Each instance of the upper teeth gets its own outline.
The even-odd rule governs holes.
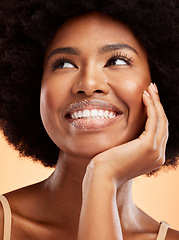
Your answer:
[[[76,111],[72,113],[71,112],[71,117],[72,119],[85,118],[90,118],[88,119],[95,118],[112,118],[116,117],[116,113],[112,111],[105,110],[99,109],[94,109],[90,110],[86,109],[84,110],[82,110]]]

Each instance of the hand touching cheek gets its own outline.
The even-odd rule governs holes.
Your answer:
[[[146,108],[147,115],[147,119],[145,129],[141,135],[136,139],[124,144],[110,149],[106,151],[99,154],[93,158],[88,166],[86,175],[90,172],[95,173],[101,177],[107,178],[108,180],[113,182],[118,187],[124,183],[125,181],[149,172],[160,167],[165,161],[165,153],[166,145],[168,137],[168,122],[163,108],[160,101],[156,85],[151,83],[148,88],[148,92],[144,91],[143,96],[143,102]]]

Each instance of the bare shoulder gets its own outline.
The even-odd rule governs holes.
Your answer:
[[[41,203],[41,198],[38,196],[41,196],[41,183],[37,183],[29,186],[18,189],[4,194],[10,206],[12,217],[12,225],[11,232],[13,236],[14,239],[31,239],[32,234],[31,230],[34,229],[37,224],[39,219],[38,218],[39,210],[37,211],[35,210],[40,208],[39,207]],[[3,218],[3,212],[0,205],[0,240],[2,240],[3,232],[3,228],[2,224]],[[37,239],[34,236],[33,239]]]
[[[179,231],[173,229],[169,229],[168,231],[166,240],[178,240],[179,238]]]
[[[7,199],[10,205],[12,213],[16,213],[16,215],[23,215],[24,212],[29,210],[30,206],[33,206],[33,204],[38,197],[37,195],[39,195],[41,182],[34,184],[9,192],[3,195],[7,198]]]

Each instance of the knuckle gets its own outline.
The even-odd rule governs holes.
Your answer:
[[[163,116],[163,120],[166,126],[170,125],[169,124],[168,120],[165,114]]]
[[[158,159],[157,164],[158,162],[158,166],[160,166],[164,165],[165,161],[165,156],[166,155],[162,156]]]
[[[153,162],[157,162],[160,158],[160,156],[161,156],[159,151],[157,150],[159,149],[155,149],[155,146],[153,149],[152,147],[148,153],[149,157],[150,155],[152,160],[153,158]]]
[[[156,161],[159,161],[161,157],[161,153],[158,149],[154,149],[156,150],[153,150],[153,156]]]
[[[167,127],[169,126],[169,122],[166,116],[165,119],[165,123]]]
[[[168,135],[168,133],[169,123],[167,118],[165,116],[164,123],[164,127]]]
[[[158,167],[162,166],[165,162],[165,151],[161,146],[160,148],[158,147],[157,149],[153,151],[153,158],[155,162],[156,166],[157,167]]]
[[[156,96],[156,101],[157,101],[161,104],[160,98],[158,93],[157,95],[156,93],[155,98]]]
[[[146,146],[147,154],[149,154],[153,160],[153,161],[158,162],[156,163],[160,165],[161,164],[160,161],[162,154],[161,148],[159,147],[155,140],[152,140],[148,142]]]

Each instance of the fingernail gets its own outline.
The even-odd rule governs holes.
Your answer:
[[[158,89],[156,84],[154,82],[154,86],[156,93],[158,93]]]
[[[150,85],[153,91],[157,93],[158,93],[158,89],[155,83],[153,84],[152,82]]]
[[[144,90],[143,92],[146,96],[150,97],[149,93],[148,92]]]

